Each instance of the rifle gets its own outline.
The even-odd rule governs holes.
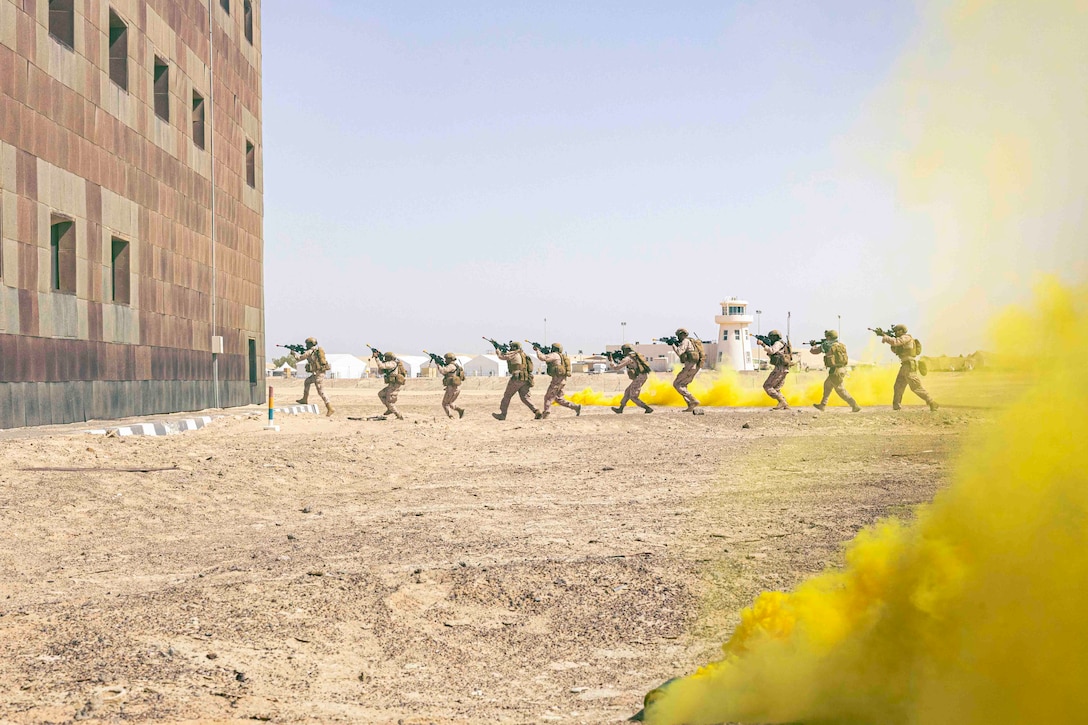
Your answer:
[[[829,344],[826,339],[822,339],[818,340],[811,340],[805,343],[811,347],[820,346],[826,352],[828,348]]]
[[[375,348],[368,343],[367,342],[367,346],[372,352],[372,357],[383,357],[383,352]]]
[[[525,342],[529,343],[534,350],[538,350],[544,354],[549,354],[555,351],[553,347],[548,345],[542,345],[539,343],[528,340],[525,340]]]
[[[751,335],[768,347],[773,346],[774,342],[770,338],[768,335],[753,334]]]
[[[677,337],[673,336],[667,336],[665,337],[655,338],[655,341],[667,344],[674,347],[679,345],[680,341]]]
[[[872,331],[877,335],[882,337],[885,336],[895,336],[891,329],[895,327],[893,325],[886,329],[882,328],[866,328],[871,331]]]
[[[305,345],[299,344],[287,344],[281,345],[277,344],[276,347],[287,349],[291,352],[296,355],[301,355],[305,353],[307,349]]]
[[[623,350],[616,350],[609,352],[607,351],[603,352],[597,354],[609,360],[614,364],[619,362],[624,356]]]
[[[441,367],[446,365],[444,358],[434,353],[431,353],[425,350],[422,351],[426,354],[429,355],[434,364]]]
[[[509,344],[500,343],[494,339],[483,336],[481,338],[490,342],[494,347],[497,350],[504,354],[509,352]]]

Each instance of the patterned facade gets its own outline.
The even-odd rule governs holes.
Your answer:
[[[261,403],[264,389],[263,228],[260,0],[0,0],[0,428]]]

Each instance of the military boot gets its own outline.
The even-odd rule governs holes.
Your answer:
[[[576,404],[575,409],[575,411],[576,417],[580,416],[582,409],[582,405],[580,404]]]
[[[333,407],[329,404],[327,407],[326,417],[331,417],[335,411]]]
[[[611,409],[614,413],[621,414],[625,411],[622,407],[612,407]]]
[[[819,404],[814,404],[813,407],[820,411],[824,411],[826,408],[826,403],[817,403]]]
[[[856,413],[861,411],[862,409],[861,407],[855,404],[852,408],[852,412]]]
[[[464,417],[465,411],[465,409],[461,408],[457,408],[458,416],[459,419]]]
[[[506,414],[504,413],[492,413],[492,417],[496,419],[497,420],[502,421],[506,419]]]
[[[930,400],[928,404],[931,411],[937,411],[939,408],[939,404],[935,401]]]

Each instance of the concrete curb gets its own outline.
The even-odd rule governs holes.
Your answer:
[[[119,436],[158,436],[169,435],[203,428],[212,422],[213,418],[209,415],[193,418],[147,423],[143,423],[99,429],[88,430],[84,433],[95,435],[106,435],[113,434]]]
[[[277,407],[273,409],[275,413],[279,414],[280,413],[291,415],[306,413],[311,413],[315,414],[320,413],[317,404],[307,404],[305,405],[299,404],[282,407]]]
[[[204,428],[213,421],[229,416],[218,415],[216,416],[202,416],[191,418],[139,423],[84,431],[84,433],[94,435],[114,435],[123,437],[132,436],[159,436],[170,435]],[[316,404],[286,406],[274,409],[276,414],[294,415],[306,413],[318,414],[319,410]],[[254,411],[248,414],[254,418],[260,415],[260,411]]]

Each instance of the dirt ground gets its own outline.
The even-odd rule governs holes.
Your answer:
[[[587,407],[579,419],[564,408],[538,422],[516,400],[506,422],[493,421],[501,380],[470,380],[462,397],[469,413],[459,422],[442,418],[437,381],[412,381],[400,399],[407,421],[351,421],[379,411],[375,382],[330,384],[336,417],[280,416],[281,432],[265,432],[262,413],[227,415],[204,430],[159,438],[105,438],[70,432],[0,437],[0,721],[13,723],[244,720],[399,723],[537,722],[616,723],[638,710],[645,691],[714,657],[744,607],[763,589],[784,589],[841,559],[841,544],[880,516],[906,514],[948,481],[950,457],[967,429],[989,417],[985,407],[924,408],[770,412],[765,409],[711,409],[701,418],[662,408],[650,415]],[[298,397],[300,382],[276,382],[278,405]],[[928,384],[938,394],[963,382],[932,375]],[[102,469],[175,466],[176,470],[130,474]],[[82,471],[26,471],[36,466],[99,469]],[[619,386],[616,375],[592,383]]]

